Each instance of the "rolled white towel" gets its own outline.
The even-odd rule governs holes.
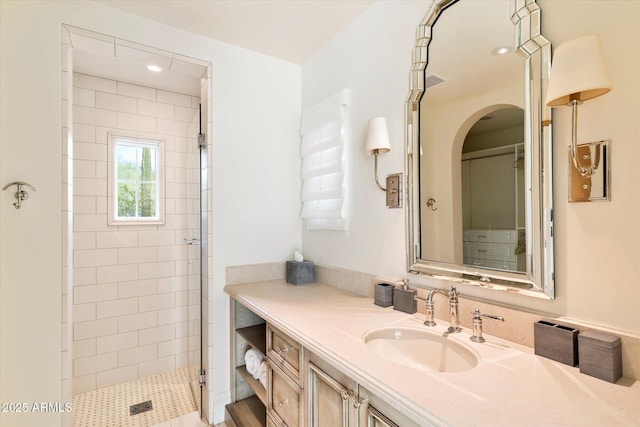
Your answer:
[[[260,353],[259,353],[254,349],[249,349],[245,354],[244,358],[247,372],[257,379],[259,374],[259,366],[262,361],[262,357]]]
[[[258,378],[259,382],[265,387],[266,390],[267,384],[267,362],[264,360],[260,363],[259,368],[259,374]]]

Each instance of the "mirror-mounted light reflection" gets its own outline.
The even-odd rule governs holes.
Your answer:
[[[491,54],[495,56],[500,56],[504,55],[513,51],[513,48],[510,46],[501,46],[497,47],[491,51]]]

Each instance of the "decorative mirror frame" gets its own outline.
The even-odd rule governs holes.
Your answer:
[[[529,189],[525,203],[527,213],[526,224],[526,270],[525,274],[487,269],[475,266],[446,263],[420,259],[421,226],[419,161],[420,143],[420,102],[425,90],[425,72],[428,62],[428,49],[432,36],[433,26],[443,11],[459,0],[435,0],[418,28],[410,77],[410,91],[406,104],[406,154],[407,198],[406,219],[408,272],[415,274],[423,274],[445,280],[553,300],[555,295],[554,284],[554,270],[551,109],[543,103],[551,65],[551,43],[540,34],[540,9],[534,0],[512,0],[512,19],[515,29],[515,45],[518,53],[524,58],[525,76],[525,127],[524,144],[526,152],[531,154],[525,157],[525,188]]]

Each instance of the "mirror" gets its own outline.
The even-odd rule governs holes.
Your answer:
[[[428,275],[456,282],[550,299],[554,297],[551,111],[543,104],[543,95],[549,77],[551,45],[540,33],[540,10],[534,0],[435,0],[418,30],[410,81],[411,89],[407,103],[407,248],[409,272]]]

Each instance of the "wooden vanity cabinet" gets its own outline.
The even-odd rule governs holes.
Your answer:
[[[231,303],[232,335],[232,403],[227,406],[227,413],[233,415],[225,418],[227,425],[243,427],[257,426],[278,427],[422,427],[432,424],[423,421],[417,422],[372,393],[345,374],[331,360],[326,360],[310,352],[291,337],[269,324],[233,299]],[[264,356],[267,363],[267,385],[266,389],[245,370],[244,363],[244,354],[248,348],[254,348]]]
[[[271,416],[267,415],[266,423],[266,427],[279,427],[279,424],[275,422]]]
[[[366,415],[365,426],[370,427],[399,427],[399,425],[392,421],[385,415],[372,406],[367,407]]]
[[[307,378],[308,382],[305,387],[306,400],[308,404],[307,412],[310,427],[423,427],[431,424],[421,421],[417,422],[409,418],[391,405],[371,392],[328,362],[310,353],[306,361]]]
[[[262,427],[266,425],[267,389],[247,371],[244,358],[245,353],[252,348],[258,352],[262,357],[266,359],[266,321],[236,301],[231,299],[230,311],[231,315],[231,354],[232,372],[231,397],[232,403],[226,406],[225,421],[229,426]]]
[[[360,425],[359,419],[361,415],[361,409],[367,406],[357,404],[359,398],[357,392],[358,388],[357,383],[323,361],[312,356],[307,363],[308,378],[307,393],[309,427],[355,427]]]
[[[358,386],[358,394],[360,401],[366,402],[365,408],[360,423],[360,427],[424,427],[441,425],[436,423],[431,423],[423,419],[418,420],[409,418],[407,415],[376,395],[370,392],[364,386]]]

